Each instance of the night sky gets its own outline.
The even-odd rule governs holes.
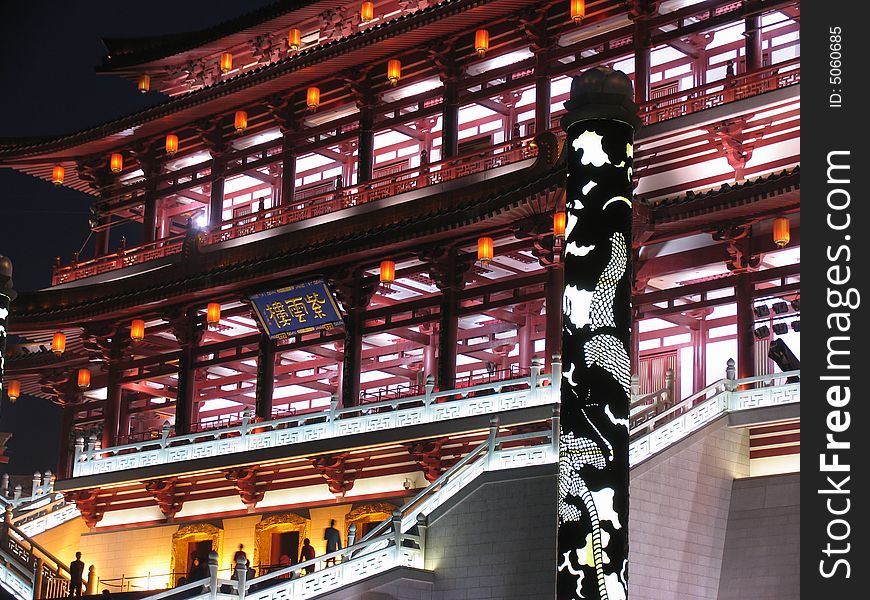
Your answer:
[[[12,0],[3,3],[0,32],[0,139],[67,134],[125,115],[164,101],[166,97],[156,92],[140,95],[131,81],[93,73],[105,51],[99,37],[131,37],[199,30],[271,3],[275,0],[152,0],[140,3],[98,0],[35,2]],[[15,265],[13,278],[17,291],[31,291],[49,286],[54,256],[68,262],[73,252],[87,245],[81,256],[92,256],[93,238],[88,239],[88,210],[93,197],[6,169],[0,168],[0,253],[10,257]],[[56,470],[59,435],[60,409],[46,400],[23,396],[12,406],[4,396],[0,413],[0,430],[14,434],[7,446],[8,465],[0,464],[0,473],[29,475],[35,471]],[[117,236],[113,236],[109,247],[117,247]],[[128,246],[137,241],[128,234]]]

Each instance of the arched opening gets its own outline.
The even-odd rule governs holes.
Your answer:
[[[310,521],[292,513],[286,513],[263,518],[255,527],[255,539],[254,562],[258,576],[283,567],[288,558],[290,564],[297,564],[303,539],[310,536]]]
[[[221,557],[222,550],[223,530],[213,525],[204,523],[188,525],[180,528],[172,536],[171,572],[170,580],[172,586],[177,586],[180,578],[188,579],[193,565],[193,558],[199,558],[202,564],[207,565],[208,555],[214,549]]]

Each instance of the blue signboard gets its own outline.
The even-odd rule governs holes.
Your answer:
[[[318,280],[297,284],[276,290],[251,295],[250,299],[261,324],[272,339],[284,339],[288,337],[320,330],[331,329],[343,321],[334,298],[323,280]]]

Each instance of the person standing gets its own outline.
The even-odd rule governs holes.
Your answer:
[[[247,561],[246,553],[245,553],[243,544],[239,544],[238,549],[233,556],[232,567],[232,571],[231,580],[238,580],[237,565],[241,564],[244,565]]]
[[[304,562],[315,558],[315,551],[313,547],[312,547],[308,538],[303,539],[303,545],[301,549],[300,556],[300,562]],[[304,568],[305,574],[306,575],[315,571],[314,565],[313,564]]]
[[[336,520],[332,519],[329,527],[324,530],[324,540],[326,540],[326,553],[329,554],[342,549],[341,538],[340,532],[335,527]],[[325,560],[324,566],[332,565],[336,565],[336,557],[333,556]]]
[[[82,597],[82,579],[85,565],[83,561],[81,561],[81,552],[76,552],[75,556],[76,560],[70,563],[69,567],[70,575],[70,583],[69,596]]]

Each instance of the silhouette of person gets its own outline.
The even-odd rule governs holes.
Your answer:
[[[307,537],[303,541],[303,545],[301,549],[300,556],[300,562],[304,562],[315,558],[315,552],[314,548],[310,545],[310,541]],[[305,574],[306,575],[315,571],[314,565],[313,564],[304,568]]]
[[[336,520],[332,519],[329,527],[324,530],[324,540],[326,540],[326,552],[327,554],[338,551],[342,548],[340,532],[335,527]],[[329,564],[335,565],[336,561],[336,557],[331,557],[325,560],[324,566],[331,565]]]
[[[239,544],[238,549],[233,555],[232,570],[232,574],[231,579],[235,580],[238,579],[237,566],[239,563],[239,558],[243,564],[247,563],[247,559],[243,544]]]
[[[70,575],[70,583],[69,596],[82,597],[82,578],[85,566],[83,561],[81,561],[81,552],[76,552],[75,556],[76,560],[70,563],[69,567]]]

